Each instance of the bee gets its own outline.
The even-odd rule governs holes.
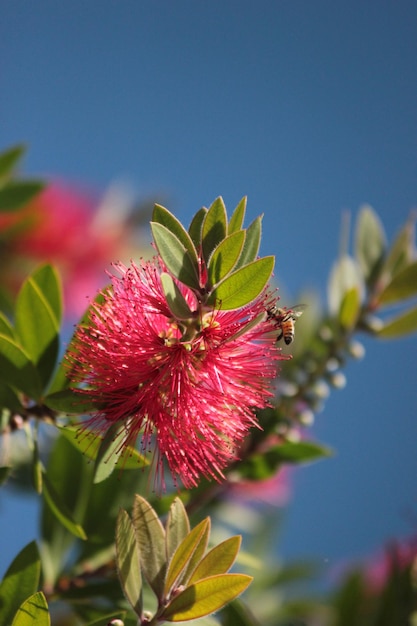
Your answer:
[[[302,314],[306,306],[307,305],[300,304],[295,306],[292,308],[287,308],[285,307],[281,308],[274,306],[267,309],[267,317],[275,322],[276,327],[279,331],[277,341],[284,339],[285,344],[287,345],[291,344],[294,339],[295,331],[295,322]]]

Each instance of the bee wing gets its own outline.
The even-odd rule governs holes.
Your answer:
[[[290,308],[289,312],[293,318],[294,319],[296,319],[300,317],[303,313],[307,306],[306,304],[297,304]]]

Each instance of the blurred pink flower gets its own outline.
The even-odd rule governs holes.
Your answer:
[[[251,502],[256,501],[262,502],[273,506],[282,507],[288,504],[291,496],[292,488],[290,477],[290,467],[284,466],[277,471],[276,474],[265,480],[241,480],[231,484],[230,490],[232,497],[236,497],[240,500],[249,501]]]
[[[369,590],[373,593],[380,593],[385,586],[394,571],[401,571],[413,564],[417,557],[417,536],[407,540],[393,542],[382,552],[368,560],[364,567],[364,574],[366,583]]]
[[[253,320],[265,311],[265,293],[249,305],[238,310],[224,311],[204,307],[189,288],[179,285],[194,315],[189,322],[186,337],[170,311],[161,284],[161,264],[156,260],[127,267],[119,263],[115,265],[118,275],[112,276],[113,290],[105,293],[103,303],[92,305],[88,324],[78,327],[73,355],[70,359],[74,381],[88,384],[80,393],[87,393],[104,407],[89,419],[86,426],[102,434],[112,425],[118,426],[121,453],[141,435],[141,451],[152,450],[155,442],[153,457],[159,489],[164,488],[163,465],[166,460],[175,483],[179,477],[186,488],[196,485],[200,476],[219,480],[226,465],[236,458],[239,444],[256,421],[253,409],[265,407],[272,395],[270,385],[276,374],[276,361],[281,358],[272,323],[264,317],[260,323],[253,325]]]

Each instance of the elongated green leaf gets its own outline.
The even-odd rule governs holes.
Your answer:
[[[202,239],[202,225],[208,210],[206,207],[202,207],[193,217],[188,230],[190,236],[192,240],[197,251],[199,252],[201,247]]]
[[[50,394],[45,397],[44,404],[57,411],[67,414],[84,414],[96,411],[100,408],[87,394],[81,393],[73,388],[68,388]]]
[[[26,149],[23,144],[19,144],[8,149],[0,154],[0,181],[4,181],[6,179],[12,174],[14,169],[18,162],[22,157]]]
[[[23,409],[20,399],[17,394],[13,388],[2,381],[0,381],[0,406],[13,412],[18,413]]]
[[[389,250],[381,271],[381,274],[385,277],[391,278],[406,267],[412,262],[414,253],[415,229],[415,217],[408,220],[398,234]]]
[[[225,206],[222,198],[218,197],[211,205],[204,219],[202,227],[202,245],[203,255],[206,262],[207,263],[213,251],[217,246],[225,237],[227,234],[227,215]]]
[[[245,195],[240,201],[233,212],[229,222],[228,229],[228,234],[231,234],[237,231],[242,229],[243,224],[246,211],[247,199]]]
[[[165,272],[161,274],[161,281],[163,290],[170,310],[175,318],[181,320],[191,319],[192,313],[185,299],[177,285],[171,276]]]
[[[188,584],[192,584],[204,578],[220,574],[227,573],[230,568],[233,564],[235,560],[241,544],[241,536],[233,536],[214,547],[208,552],[200,562],[194,571],[190,579]]]
[[[42,384],[37,370],[26,352],[12,339],[8,336],[0,335],[0,371],[2,372],[3,380],[10,385],[25,393],[30,397],[34,399],[39,399],[42,391]]]
[[[375,211],[368,205],[364,205],[360,210],[357,220],[356,226],[355,245],[355,255],[366,279],[370,278],[381,261],[383,257],[386,247],[386,236],[383,227],[379,218]]]
[[[201,580],[194,584],[188,587],[174,598],[163,613],[161,617],[167,621],[174,622],[185,621],[205,616],[218,610],[226,604],[241,594],[249,585],[253,581],[252,577],[241,574],[224,574],[222,575],[214,576]]]
[[[43,593],[44,592],[37,592],[30,596],[21,606],[13,619],[12,626],[50,626],[50,619],[47,601]]]
[[[198,267],[198,258],[196,249],[192,239],[187,231],[176,217],[163,206],[155,204],[152,216],[152,221],[160,224],[168,229],[173,234],[174,234],[188,252],[193,263]]]
[[[190,531],[190,526],[188,517],[184,506],[180,498],[176,497],[170,507],[166,527],[166,547],[168,560],[170,560],[175,551],[181,542],[183,541]]]
[[[227,276],[235,267],[242,251],[245,239],[245,231],[241,230],[228,236],[216,247],[211,256],[208,266],[208,271],[209,281],[211,285],[215,285]]]
[[[357,262],[353,258],[348,255],[343,255],[334,264],[331,271],[328,283],[328,303],[330,313],[335,316],[339,315],[341,305],[346,292],[356,287],[360,296],[361,302],[364,290],[362,274]]]
[[[0,626],[9,626],[13,617],[20,606],[27,598],[37,591],[39,584],[41,569],[41,565],[38,548],[35,542],[31,542],[18,554],[8,569],[0,586]]]
[[[65,528],[76,537],[85,540],[87,537],[81,525],[76,522],[64,501],[63,501],[54,488],[46,472],[43,472],[43,494],[46,502],[50,510]]]
[[[237,263],[236,268],[237,269],[246,265],[254,261],[257,257],[260,245],[262,228],[262,216],[258,216],[249,226],[246,231],[246,237],[240,258]]]
[[[414,307],[384,323],[383,327],[377,332],[377,336],[382,338],[391,339],[407,336],[417,331],[417,307]]]
[[[145,499],[136,494],[134,502],[132,517],[141,556],[142,569],[150,586],[158,598],[162,599],[166,566],[165,531],[155,511]]]
[[[10,181],[0,189],[0,211],[13,211],[22,207],[35,197],[44,188],[44,184],[39,181],[28,181]]]
[[[276,451],[283,462],[291,462],[298,463],[309,462],[331,456],[333,454],[330,448],[308,441],[290,442],[288,441],[275,447]]]
[[[32,282],[35,283],[46,299],[54,317],[58,329],[62,321],[63,307],[63,300],[61,279],[56,268],[49,264],[44,264],[39,267],[32,273],[31,278]]]
[[[417,261],[406,267],[395,275],[390,283],[386,287],[379,296],[378,301],[379,305],[388,305],[402,301],[414,296],[417,294]]]
[[[0,485],[6,482],[11,472],[12,468],[9,466],[1,466],[0,469]]]
[[[14,340],[16,340],[15,332],[14,331],[13,327],[7,317],[0,311],[0,334],[4,335]]]
[[[146,459],[130,446],[127,446],[125,440],[125,432],[117,425],[109,428],[103,437],[96,437],[99,444],[98,446],[92,446],[92,450],[97,450],[95,461],[94,478],[94,484],[99,483],[108,478],[113,471],[117,468],[122,469],[138,469],[150,464]]]
[[[346,329],[350,329],[354,327],[359,315],[361,304],[360,299],[360,295],[359,291],[357,287],[353,287],[346,292],[342,300],[339,315],[339,320],[342,327]]]
[[[119,513],[116,528],[116,563],[120,582],[125,596],[139,617],[142,613],[142,582],[139,547],[136,540],[135,532],[130,518],[126,511],[122,509]]]
[[[230,310],[242,307],[251,302],[258,297],[266,286],[271,276],[274,265],[274,256],[268,256],[257,260],[241,268],[224,279],[211,294],[208,300],[208,304],[217,306],[223,310]]]
[[[210,530],[210,519],[206,518],[190,531],[177,548],[169,564],[164,589],[164,597],[169,596],[176,587],[187,583],[187,579],[200,561],[204,553],[206,548]]]
[[[192,288],[199,289],[199,274],[198,267],[191,257],[188,251],[176,236],[169,231],[165,226],[155,222],[151,222],[151,228],[156,247],[161,257],[168,269],[179,281]]]

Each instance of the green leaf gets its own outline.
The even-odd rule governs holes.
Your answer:
[[[245,195],[240,201],[233,212],[229,222],[228,229],[228,233],[231,234],[237,231],[242,229],[243,224],[246,211],[247,199]]]
[[[161,283],[167,302],[169,308],[175,318],[181,320],[186,320],[192,318],[192,313],[185,299],[177,285],[170,274],[163,272],[161,275]]]
[[[389,279],[405,268],[412,262],[414,253],[415,227],[415,217],[411,217],[398,234],[389,250],[382,269],[381,274]]]
[[[414,307],[384,323],[383,327],[376,333],[378,337],[388,339],[393,339],[406,336],[417,331],[417,307]]]
[[[16,305],[16,331],[22,345],[37,367],[44,387],[46,386],[56,365],[59,346],[59,335],[60,315],[62,308],[60,301],[60,290],[55,270],[47,264],[35,271],[24,283],[18,295]]]
[[[302,463],[309,462],[332,456],[333,453],[330,448],[308,441],[292,442],[288,441],[275,447],[276,451],[279,455],[282,462],[297,463]]]
[[[200,251],[202,240],[202,226],[206,215],[208,211],[207,207],[202,207],[193,217],[189,227],[189,234],[194,244],[197,251]]]
[[[170,603],[161,616],[165,621],[178,622],[194,619],[208,615],[218,610],[242,593],[249,585],[253,579],[249,576],[241,574],[225,574],[214,576],[201,580],[185,589],[182,593],[178,594]]]
[[[222,198],[218,197],[211,205],[204,219],[202,227],[202,245],[203,255],[206,262],[207,263],[213,251],[217,246],[225,237],[227,233],[227,218],[226,209]]]
[[[368,205],[364,205],[360,210],[356,224],[355,249],[355,255],[366,279],[371,278],[375,272],[376,268],[380,267],[386,248],[386,238],[384,230],[380,220],[375,211]]]
[[[113,425],[107,431],[103,438],[95,436],[98,445],[93,445],[92,448],[96,453],[94,473],[94,484],[99,483],[108,478],[113,471],[117,468],[122,469],[138,469],[143,467],[149,465],[149,461],[130,446],[127,446],[125,439],[125,433],[123,429],[121,431],[119,425]]]
[[[164,597],[168,597],[173,591],[181,585],[186,584],[189,577],[201,559],[205,551],[207,545],[210,529],[210,519],[205,517],[196,527],[192,529],[179,545],[176,550],[169,564],[166,577],[164,589]]]
[[[211,294],[208,300],[208,304],[219,306],[223,310],[232,310],[247,305],[260,295],[267,284],[273,270],[274,264],[274,256],[269,256],[257,260],[241,268],[224,279]]]
[[[189,584],[193,584],[199,580],[215,575],[227,573],[234,562],[238,553],[241,543],[241,536],[233,536],[214,547],[208,552],[200,562],[194,571],[189,581]]]
[[[156,247],[163,261],[173,276],[186,285],[194,289],[200,289],[198,267],[191,257],[188,251],[177,237],[173,234],[164,226],[155,222],[151,222],[151,228]]]
[[[361,305],[359,289],[356,286],[346,291],[342,300],[339,315],[339,320],[342,327],[349,330],[353,328],[359,316]]]
[[[86,394],[80,392],[76,389],[72,388],[68,388],[47,395],[44,400],[45,405],[59,412],[67,414],[85,414],[95,412],[100,408],[98,404]]]
[[[165,531],[155,511],[145,499],[136,494],[134,502],[132,518],[140,551],[142,569],[148,582],[158,599],[162,599],[166,566]]]
[[[392,280],[379,295],[378,300],[378,305],[388,305],[402,301],[414,296],[417,294],[417,261],[406,267],[396,274]]]
[[[76,537],[84,540],[88,539],[81,525],[76,522],[64,501],[61,498],[53,486],[46,472],[43,472],[43,494],[46,502],[49,508],[59,522],[72,534]]]
[[[20,606],[27,598],[37,591],[39,583],[41,570],[41,565],[38,548],[35,542],[31,542],[18,554],[9,567],[0,586],[0,626],[9,626],[13,617]]]
[[[245,239],[245,231],[241,230],[228,236],[216,247],[211,256],[208,266],[209,285],[215,285],[227,276],[235,267],[241,253]]]
[[[18,162],[22,157],[26,150],[25,146],[23,144],[19,144],[0,153],[0,181],[4,181],[5,179],[9,178]]]
[[[155,204],[152,217],[152,221],[160,224],[168,229],[182,244],[188,252],[193,263],[198,267],[198,257],[196,249],[191,237],[187,231],[176,217],[163,206]]]
[[[83,626],[108,626],[113,623],[112,620],[118,619],[122,621],[122,624],[126,616],[126,611],[121,611],[119,610],[105,615],[87,623]],[[126,625],[127,626],[127,622]]]
[[[13,467],[7,466],[1,466],[0,469],[0,485],[6,482],[11,472],[12,468]]]
[[[25,205],[43,190],[45,185],[39,181],[28,181],[10,181],[0,189],[0,211],[7,212],[19,209]]]
[[[236,268],[242,267],[254,261],[257,257],[260,245],[262,228],[262,216],[259,216],[250,224],[246,231],[246,237],[242,252],[237,264]]]
[[[339,316],[341,305],[346,293],[356,287],[360,296],[361,302],[364,289],[362,275],[359,267],[356,261],[348,255],[342,255],[334,264],[331,271],[328,284],[328,301],[330,313],[335,316]]]
[[[14,340],[16,340],[15,332],[14,331],[13,327],[7,317],[0,311],[0,334],[4,335]]]
[[[41,381],[38,372],[26,352],[13,340],[8,336],[0,335],[0,371],[2,372],[3,380],[8,384],[23,392],[31,398],[36,400],[40,399],[42,391]]]
[[[168,560],[170,560],[175,551],[181,542],[183,541],[190,531],[190,526],[188,517],[184,506],[180,498],[176,497],[173,501],[170,507],[166,527],[166,547]]]
[[[43,593],[44,592],[37,592],[30,596],[21,606],[13,619],[12,626],[50,626],[50,619],[47,601]]]
[[[142,613],[142,582],[139,547],[136,541],[135,532],[130,518],[126,511],[122,509],[119,513],[116,528],[116,563],[120,582],[125,596],[139,617]]]

